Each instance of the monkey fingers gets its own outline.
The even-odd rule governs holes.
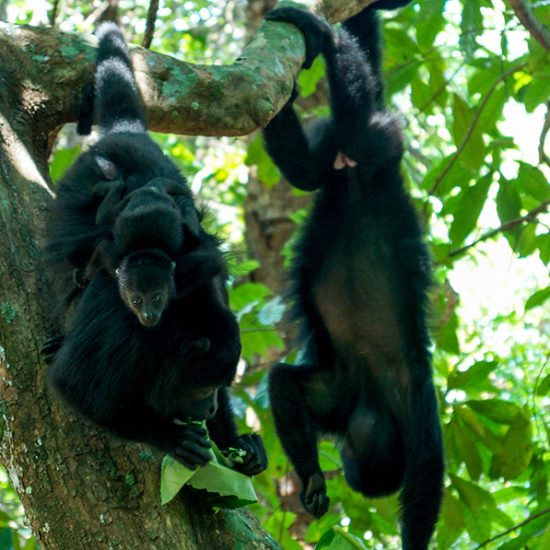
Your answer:
[[[246,434],[241,436],[240,436],[234,441],[233,446],[243,450],[247,453],[243,457],[243,463],[235,463],[235,469],[246,475],[250,476],[258,474],[267,468],[267,456],[261,438],[258,434]]]
[[[319,473],[320,474],[315,474],[310,477],[306,488],[301,492],[300,499],[305,509],[316,518],[319,518],[327,512],[330,500],[326,493],[326,485],[323,475]]]
[[[208,431],[200,425],[194,424],[187,424],[182,427],[179,441],[170,454],[188,468],[193,469],[197,467],[206,465],[212,458],[211,444],[208,438]]]

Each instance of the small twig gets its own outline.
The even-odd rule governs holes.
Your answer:
[[[545,151],[545,144],[546,138],[550,130],[550,100],[546,105],[546,113],[544,122],[539,141],[538,152],[539,157],[539,161],[541,164],[544,163],[550,166],[550,159]]]
[[[522,527],[544,515],[550,512],[550,508],[547,508],[531,516],[525,520],[517,524],[505,531],[500,533],[493,537],[481,543],[481,544],[474,548],[474,550],[477,550],[502,537]]]
[[[548,208],[550,201],[544,201],[542,204],[528,212],[525,216],[506,222],[497,228],[491,230],[486,233],[471,243],[462,247],[449,252],[448,257],[451,258],[462,254],[469,249],[475,246],[481,242],[491,238],[499,233],[510,229],[518,225],[535,221],[538,214],[545,212]]]
[[[509,0],[510,5],[518,18],[522,24],[534,39],[541,44],[544,49],[550,50],[550,31],[546,28],[544,24],[537,19],[530,8],[526,3],[525,0]]]
[[[147,49],[149,49],[151,45],[155,29],[155,25],[159,6],[159,0],[150,0],[147,16],[146,27],[144,36],[142,42],[142,46]]]

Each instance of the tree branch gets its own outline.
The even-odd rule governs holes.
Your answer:
[[[147,14],[146,25],[145,33],[142,42],[142,47],[149,49],[151,45],[154,34],[156,21],[159,5],[159,0],[150,0]]]
[[[509,0],[510,5],[515,13],[517,17],[533,38],[539,42],[545,50],[550,50],[550,33],[543,23],[538,20],[533,13],[530,7],[526,4],[525,0]]]
[[[462,254],[471,248],[474,247],[481,242],[493,237],[499,233],[510,229],[518,225],[535,221],[537,219],[537,215],[547,211],[550,201],[546,201],[530,211],[524,216],[506,222],[497,228],[491,230],[486,233],[471,243],[462,247],[449,252],[448,257],[451,258]]]
[[[523,521],[487,540],[478,545],[474,550],[478,550],[484,547],[490,543],[512,532],[545,515],[546,514],[550,513],[550,508],[546,508],[535,514]]]
[[[267,124],[288,98],[292,89],[294,77],[303,63],[304,45],[300,31],[287,24],[268,22],[262,26],[232,65],[220,66],[194,65],[135,46],[130,48],[136,79],[146,107],[150,129],[163,132],[219,136],[245,135]],[[32,82],[33,106],[27,117],[50,133],[64,123],[76,120],[82,87],[92,79],[95,56],[95,41],[84,35],[63,33],[55,29],[8,25],[0,22],[0,66],[10,66],[19,73],[21,82]],[[296,5],[323,15],[333,21],[341,21],[371,4],[374,0],[304,0],[300,3],[284,1],[276,5]]]
[[[543,126],[539,140],[539,145],[538,149],[539,161],[541,164],[544,163],[550,166],[550,160],[545,150],[545,146],[546,138],[550,130],[550,100],[546,105],[546,113],[544,122]]]

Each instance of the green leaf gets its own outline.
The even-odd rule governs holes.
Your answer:
[[[543,202],[550,199],[550,186],[547,179],[541,171],[536,167],[524,162],[519,162],[520,165],[517,179],[515,180],[515,184],[520,189],[539,201]]]
[[[161,468],[161,501],[163,505],[171,501],[181,489],[186,484],[197,489],[205,490],[210,493],[215,493],[211,497],[211,502],[213,506],[228,508],[241,507],[256,502],[257,498],[250,478],[221,464],[227,460],[212,442],[213,458],[206,466],[192,470],[187,468],[168,455],[164,457]]]
[[[454,211],[453,221],[450,230],[450,237],[453,245],[460,245],[475,227],[488,195],[489,188],[492,182],[492,174],[488,174],[483,177],[475,184],[463,190],[460,194],[460,200]]]
[[[460,346],[457,334],[458,324],[458,318],[455,312],[453,313],[447,322],[437,330],[434,333],[434,339],[438,348],[453,354],[458,355],[460,352]]]
[[[252,310],[253,307],[259,303],[259,302],[272,294],[268,287],[260,283],[255,283],[247,282],[232,288],[231,288],[229,293],[231,309],[236,312],[238,317],[239,317]]]
[[[497,212],[502,223],[517,219],[520,215],[522,205],[520,196],[513,182],[508,181],[501,177],[500,184],[496,199]],[[505,231],[504,235],[507,239],[512,249],[515,250],[516,244],[522,229],[519,225]]]
[[[477,46],[476,38],[482,33],[483,25],[483,19],[482,17],[479,3],[475,1],[465,1],[462,5],[463,8],[460,26],[461,30],[459,41],[460,47],[468,60],[472,59]]]
[[[497,212],[502,223],[517,219],[520,215],[520,212],[522,205],[521,201],[515,182],[505,180],[501,179],[497,196]]]
[[[452,373],[448,380],[448,385],[449,389],[462,389],[466,391],[469,389],[475,389],[479,387],[486,390],[488,386],[486,384],[489,374],[497,368],[499,362],[493,361],[480,361],[475,363],[465,371],[459,371]],[[491,383],[488,388],[492,388]]]
[[[66,149],[61,149],[55,153],[49,167],[51,179],[55,182],[58,182],[64,175],[67,170],[73,163],[80,154],[82,152],[80,147],[73,147]]]
[[[411,98],[414,106],[428,114],[433,111],[433,103],[431,103],[432,95],[430,87],[421,79],[419,75],[415,75],[411,82]]]
[[[467,481],[454,474],[450,473],[449,475],[453,484],[460,496],[462,501],[471,509],[476,510],[483,508],[495,509],[496,505],[493,498],[489,492],[475,484]]]
[[[191,470],[187,468],[170,456],[166,455],[163,459],[161,466],[161,482],[160,486],[161,494],[161,504],[166,504],[171,501],[182,488],[196,472],[196,470]]]
[[[548,264],[550,261],[550,233],[546,233],[538,236],[537,240],[537,244],[541,260],[544,264]]]
[[[465,143],[461,156],[462,162],[469,168],[473,170],[478,170],[481,166],[483,162],[485,154],[485,145],[482,138],[479,124],[473,125],[473,112],[463,98],[457,94],[453,94],[453,135],[455,143],[458,149]]]
[[[305,69],[301,71],[298,77],[298,83],[300,90],[300,96],[306,98],[315,92],[318,83],[325,75],[325,64],[322,56],[318,56],[314,61],[310,69]]]
[[[280,172],[269,156],[263,145],[263,141],[260,133],[256,138],[251,141],[248,147],[245,159],[245,164],[248,166],[256,165],[258,179],[267,185],[272,186],[278,183],[281,178]]]
[[[508,480],[518,477],[529,465],[533,452],[533,445],[530,421],[522,413],[518,413],[510,426],[504,439],[504,443],[500,466],[501,475]]]
[[[525,93],[522,96],[523,102],[527,111],[531,113],[535,110],[537,106],[546,102],[550,96],[550,76],[548,73],[544,76],[535,74],[531,82],[527,85]]]
[[[478,480],[482,472],[482,468],[483,466],[480,453],[478,448],[476,439],[472,435],[470,431],[462,429],[456,431],[457,444],[460,457],[465,464],[471,480]]]
[[[502,82],[493,92],[484,107],[477,123],[477,127],[484,133],[488,133],[496,127],[497,122],[502,119],[504,106],[508,99],[509,95],[507,89]]]
[[[452,544],[459,536],[464,529],[465,525],[464,512],[458,500],[446,489],[442,505],[440,520],[440,528],[437,529],[437,539],[439,548],[450,548]]]
[[[441,197],[445,197],[454,187],[467,185],[470,180],[475,174],[475,172],[466,168],[461,162],[454,162],[455,152],[440,161],[426,175],[421,185],[422,189],[430,191],[435,185],[439,181],[435,195]],[[448,165],[453,163],[450,169],[447,171]]]
[[[539,396],[543,396],[547,395],[550,391],[550,374],[549,374],[544,378],[542,380],[536,389],[537,395]]]
[[[509,425],[515,422],[516,417],[521,411],[518,406],[513,403],[497,399],[487,399],[485,400],[471,400],[467,401],[467,405],[472,409],[482,415],[500,424],[504,424]]]
[[[388,96],[390,96],[398,92],[403,90],[408,86],[415,76],[422,63],[418,60],[414,59],[408,61],[389,70],[386,76],[386,89]]]
[[[516,252],[519,257],[526,257],[533,253],[537,248],[538,241],[536,233],[537,229],[536,224],[528,224],[521,228],[520,231],[519,239],[516,246]]]
[[[417,17],[416,30],[416,35],[418,43],[421,48],[426,49],[432,46],[436,37],[443,28],[445,23],[444,14],[444,6],[445,0],[433,0],[429,2],[423,2],[419,4],[420,12]]]

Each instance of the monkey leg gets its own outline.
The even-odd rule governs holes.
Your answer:
[[[329,500],[326,491],[326,484],[319,464],[317,446],[317,427],[307,403],[308,386],[313,380],[317,371],[311,366],[294,366],[280,363],[271,370],[269,382],[271,404],[278,435],[285,450],[296,470],[303,484],[300,498],[305,509],[315,517],[320,517],[328,510]]]

